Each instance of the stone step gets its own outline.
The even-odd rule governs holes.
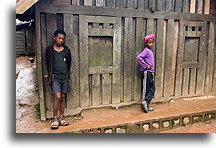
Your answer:
[[[72,122],[69,126],[62,127],[52,132],[56,133],[155,133],[187,125],[199,122],[202,122],[210,120],[215,119],[215,111],[216,113],[215,104],[215,96],[202,96],[204,97],[188,98],[173,101],[168,103],[160,104],[152,104],[155,110],[151,112],[145,113],[141,110],[140,105],[134,105],[122,107],[117,109],[115,108],[100,108],[96,109],[84,110],[81,114],[82,120],[76,122]]]

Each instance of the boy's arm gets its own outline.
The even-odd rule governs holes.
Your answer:
[[[146,50],[145,50],[139,54],[136,58],[141,67],[143,67],[145,70],[148,66],[149,65],[145,62],[144,58],[145,58],[147,54]]]

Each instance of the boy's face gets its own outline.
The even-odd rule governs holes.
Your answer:
[[[64,43],[65,39],[65,35],[61,34],[56,35],[58,36],[54,36],[54,40],[57,46],[60,46]]]
[[[150,39],[146,42],[146,46],[150,48],[152,48],[154,45],[154,40],[152,39]]]

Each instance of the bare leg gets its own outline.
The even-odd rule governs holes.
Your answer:
[[[63,120],[64,114],[65,102],[65,98],[66,94],[61,94],[61,99],[59,105],[60,115],[60,119],[58,120]]]
[[[53,115],[54,121],[58,121],[58,116],[57,118],[58,113],[58,109],[61,99],[61,93],[55,93],[53,105]]]

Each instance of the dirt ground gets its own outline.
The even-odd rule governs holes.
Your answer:
[[[36,107],[39,103],[38,92],[36,80],[36,66],[35,61],[26,56],[27,57],[17,57],[16,60],[16,73],[17,77],[16,82],[16,132],[19,133],[49,133],[53,131],[50,128],[51,120],[47,120],[46,122],[41,122],[38,117]],[[211,120],[209,121],[196,123],[192,125],[189,125],[171,130],[169,130],[161,132],[162,133],[215,133],[215,120]],[[73,123],[81,122],[83,117],[85,117],[88,113],[93,112],[99,111],[100,112],[99,110],[90,109],[82,112],[81,116],[79,116],[67,117],[66,120],[69,121],[70,125],[73,125]],[[118,112],[126,112],[131,110],[134,108],[121,108]],[[108,116],[112,114],[116,110],[111,110],[110,112],[106,112],[107,117]],[[93,121],[94,116],[90,117],[87,117],[92,119]],[[101,115],[97,114],[97,118]],[[101,109],[101,111],[105,110],[106,111],[106,109]]]

